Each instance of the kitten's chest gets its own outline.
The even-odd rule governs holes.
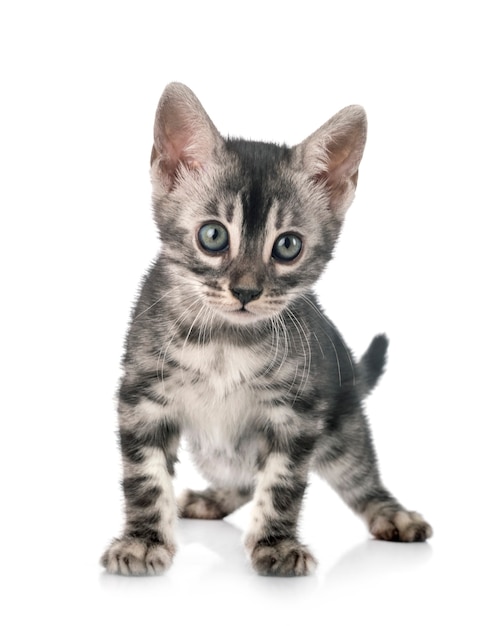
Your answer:
[[[246,348],[213,345],[185,348],[180,356],[181,369],[176,371],[175,406],[189,450],[198,468],[209,480],[217,484],[249,484],[256,470],[257,459],[264,448],[264,439],[260,435],[260,419],[265,423],[277,418],[271,409],[268,397],[270,393],[264,374],[267,368],[265,351]]]
[[[182,379],[193,388],[200,389],[208,393],[212,400],[221,400],[238,390],[247,387],[258,378],[263,367],[264,360],[261,351],[243,347],[231,346],[215,343],[182,347],[176,354],[180,366]]]
[[[207,344],[183,346],[172,354],[178,365],[169,381],[174,404],[181,417],[185,420],[185,426],[195,430],[208,431],[211,436],[225,436],[225,430],[239,430],[257,409],[256,389],[262,379],[264,361],[262,352],[248,348],[211,343]]]

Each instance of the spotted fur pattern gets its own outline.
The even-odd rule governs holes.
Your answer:
[[[432,530],[419,514],[406,511],[382,485],[362,401],[384,370],[387,338],[378,336],[358,364],[334,326],[323,313],[312,288],[331,257],[347,209],[352,202],[366,134],[366,117],[360,106],[350,106],[336,115],[306,140],[295,147],[222,138],[192,92],[181,84],[168,85],[157,109],[151,165],[154,213],[161,240],[161,252],[145,278],[131,321],[123,363],[124,372],[119,391],[119,425],[124,477],[125,524],[121,537],[113,541],[101,559],[108,572],[124,574],[155,574],[169,568],[175,552],[174,527],[178,516],[218,520],[252,499],[252,519],[244,542],[255,571],[267,575],[298,576],[312,572],[317,562],[298,537],[298,518],[310,470],[317,471],[366,522],[375,538],[396,541],[425,541]],[[175,500],[172,480],[180,438],[184,438],[200,471],[211,485],[203,492],[188,491]]]

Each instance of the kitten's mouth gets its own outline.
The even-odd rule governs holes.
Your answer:
[[[247,324],[252,323],[258,320],[262,317],[259,314],[249,310],[243,305],[242,307],[232,310],[223,310],[222,312],[225,317],[230,321],[239,324],[239,323],[244,324],[243,323]]]
[[[210,306],[229,322],[235,325],[248,325],[253,324],[271,317],[278,312],[259,306],[253,306],[249,303],[237,303],[237,307],[234,303],[225,303],[209,302]]]
[[[234,311],[235,314],[244,317],[256,317],[257,315],[243,306],[242,307]]]

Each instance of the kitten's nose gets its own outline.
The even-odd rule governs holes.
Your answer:
[[[253,289],[237,287],[232,287],[231,291],[236,298],[240,301],[242,305],[245,305],[251,301],[259,298],[262,292],[262,289]]]

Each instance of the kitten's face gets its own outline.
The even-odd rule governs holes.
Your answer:
[[[345,212],[353,198],[359,161],[364,147],[365,125],[364,112],[358,107],[351,107],[336,116],[303,143],[291,149],[267,143],[223,139],[193,94],[184,85],[172,84],[164,92],[157,111],[152,162],[153,195],[155,216],[162,242],[162,257],[172,284],[168,298],[193,325],[197,319],[203,326],[219,319],[232,325],[250,325],[277,316],[296,298],[308,291],[320,275],[331,256]]]
[[[306,291],[317,279],[331,255],[339,225],[328,210],[326,199],[318,188],[294,164],[295,157],[291,150],[273,145],[248,142],[227,143],[222,163],[208,172],[182,172],[180,184],[169,194],[154,204],[159,206],[164,258],[185,288],[181,294],[203,308],[202,316],[218,316],[232,324],[246,325],[276,316],[297,296]]]

